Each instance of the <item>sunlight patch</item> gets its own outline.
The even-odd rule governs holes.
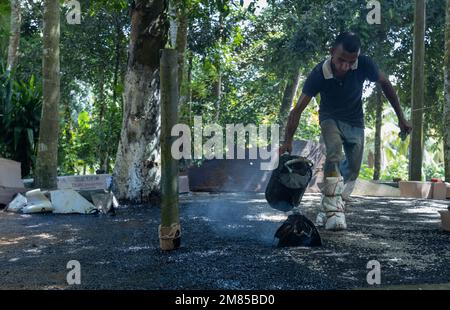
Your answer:
[[[248,220],[255,221],[267,221],[278,222],[283,221],[286,219],[286,215],[282,214],[275,214],[261,213],[263,214],[253,215],[246,215],[244,218]]]
[[[35,235],[32,237],[37,237],[43,239],[52,240],[57,239],[54,236],[46,233],[42,233],[42,234]]]
[[[25,239],[25,237],[16,237],[18,238],[9,239],[1,238],[0,241],[0,246],[3,245],[7,245],[16,244]]]
[[[138,252],[138,251],[151,249],[151,247],[147,246],[141,246],[143,247],[137,246],[132,246],[124,250],[126,252]]]
[[[428,206],[423,206],[425,207],[421,207],[409,208],[405,210],[401,211],[402,213],[413,214],[421,214],[419,213],[426,214],[436,214],[436,216],[440,216],[439,215],[437,212],[443,208],[439,208]]]

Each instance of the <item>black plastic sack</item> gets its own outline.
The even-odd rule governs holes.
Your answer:
[[[298,206],[309,183],[312,177],[312,163],[308,159],[294,155],[285,154],[281,156],[280,155],[278,167],[273,171],[270,179],[265,191],[265,197],[271,207],[281,211],[287,212]]]
[[[321,238],[315,226],[309,219],[304,216],[300,214],[294,214],[289,216],[287,220],[279,227],[274,236],[279,239],[278,247],[299,246],[306,246],[308,247],[321,246],[322,244]]]

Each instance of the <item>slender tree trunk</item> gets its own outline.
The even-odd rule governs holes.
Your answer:
[[[11,71],[13,71],[17,63],[18,57],[20,38],[21,17],[21,13],[20,0],[11,0],[10,6],[11,8],[10,32],[9,41],[6,69],[6,75],[10,76]],[[13,83],[12,78],[9,78],[7,82],[6,89],[6,100],[4,110],[6,114],[10,113],[12,96],[13,87]]]
[[[102,171],[103,169],[104,173],[108,173],[109,171],[109,153],[107,149],[106,151],[103,155],[103,157],[101,169]]]
[[[183,81],[184,66],[184,62],[185,52],[187,44],[187,29],[188,25],[187,12],[185,5],[181,3],[173,3],[169,0],[169,15],[173,17],[170,21],[170,37],[171,45],[177,50],[178,54],[177,64],[178,70],[178,92],[180,93]],[[185,97],[180,99],[180,105],[185,101]]]
[[[450,0],[447,0],[446,26],[445,27],[446,30],[445,35],[445,99],[444,125],[444,150],[445,172],[445,178],[446,182],[450,182]]]
[[[412,124],[413,130],[411,136],[410,150],[409,167],[409,179],[412,181],[422,181],[422,176],[423,148],[424,144],[423,137],[423,114],[424,90],[424,65],[425,47],[424,43],[425,29],[425,13],[426,9],[425,4],[425,0],[415,0],[415,11],[414,41],[413,60],[412,97]]]
[[[20,36],[21,20],[21,15],[20,0],[10,0],[11,4],[11,23],[10,21],[11,26],[9,42],[7,64],[7,70],[8,72],[12,71],[15,66],[17,62],[19,49]]]
[[[122,54],[122,48],[121,41],[122,43],[123,33],[121,27],[119,14],[117,13],[115,16],[116,41],[115,44],[115,63],[113,81],[113,93],[112,102],[116,106],[118,98],[117,91],[120,77],[122,81],[122,71],[120,70],[121,66]],[[106,152],[102,155],[104,155],[101,162],[101,169],[106,173],[110,173],[110,154],[114,152],[114,151],[110,142],[112,137],[108,134],[106,137]]]
[[[168,24],[165,16],[167,5],[166,0],[135,0],[132,5],[131,16],[131,29],[128,65],[125,82],[123,121],[120,141],[118,147],[114,172],[114,189],[119,199],[139,203],[146,202],[160,194],[160,179],[161,175],[160,168],[160,97],[159,76],[160,50],[166,45]]]
[[[369,150],[368,153],[368,161],[367,159],[368,163],[367,164],[369,168],[374,168],[374,152],[371,151],[373,150]]]
[[[177,21],[178,25],[176,41],[176,49],[178,53],[178,72],[179,94],[183,83],[184,76],[185,62],[185,54],[187,43],[188,25],[188,21],[186,9],[183,7],[178,10],[177,15]]]
[[[383,103],[383,99],[380,85],[377,84],[376,89],[376,122],[375,129],[374,152],[374,169],[373,180],[379,180],[381,172],[381,137],[382,121]]]
[[[300,79],[300,75],[297,69],[296,71],[292,72],[289,77],[286,85],[281,104],[280,108],[279,115],[280,135],[281,139],[284,139],[285,129],[289,113],[294,103],[295,97],[298,90],[299,83]]]
[[[217,72],[217,77],[215,82],[214,80],[213,88],[215,104],[216,113],[214,119],[217,123],[220,116],[220,104],[222,96],[222,67],[219,55],[216,55],[216,64],[215,64]],[[224,29],[224,24],[223,17],[222,13],[220,13],[219,18],[219,28],[220,26],[219,35],[219,39],[222,45],[225,44]]]
[[[99,79],[99,81],[98,88],[99,86],[99,95],[97,99],[98,100],[99,118],[100,125],[102,124],[106,110],[105,102],[104,89],[104,76],[102,73]]]
[[[168,16],[170,16],[169,21],[169,39],[171,48],[176,48],[177,38],[178,29],[177,12],[177,5],[176,1],[170,0],[168,2]]]
[[[118,14],[116,14],[115,19],[116,36],[115,57],[115,66],[114,70],[113,87],[113,103],[116,104],[117,98],[117,90],[119,74],[121,55],[121,44],[122,32],[120,24],[120,20]]]
[[[107,154],[108,156],[106,158],[106,168],[105,173],[109,173],[110,169],[109,170],[110,164],[110,160],[109,153]]]
[[[104,88],[105,84],[104,79],[104,75],[101,75],[99,82],[99,95],[98,99],[99,107],[99,123],[100,133],[99,139],[100,139],[99,143],[100,147],[98,149],[98,153],[99,163],[100,169],[106,172],[106,159],[108,152],[108,140],[109,136],[108,132],[109,130],[103,125],[107,111],[108,107],[105,99]]]
[[[188,63],[187,82],[187,98],[189,105],[189,123],[191,123],[192,119],[192,89],[191,85],[192,77],[193,57],[192,51],[191,53],[190,51],[188,58]]]
[[[222,96],[222,90],[221,92],[222,84],[222,75],[220,65],[218,63],[217,70],[218,73],[216,81],[214,83],[214,93],[215,107],[216,113],[214,117],[215,122],[218,122],[220,115],[220,104]]]
[[[72,143],[72,133],[73,123],[71,117],[71,109],[69,100],[64,100],[62,104],[64,109],[64,113],[65,133],[65,139],[69,145]],[[74,163],[70,161],[67,162],[68,166],[67,168],[71,171],[75,171]]]
[[[57,187],[57,160],[58,146],[59,124],[59,116],[58,109],[60,97],[60,51],[59,47],[60,37],[60,5],[58,0],[44,0],[43,29],[43,98],[42,115],[40,123],[40,129],[35,179],[35,186],[47,189],[52,189]]]

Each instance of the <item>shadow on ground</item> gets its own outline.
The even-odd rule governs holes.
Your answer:
[[[367,288],[367,262],[377,260],[381,265],[381,287],[394,288],[398,285],[424,285],[450,282],[450,235],[441,231],[438,210],[445,210],[449,203],[444,201],[367,198],[359,198],[347,207],[348,231],[335,233],[320,230],[324,244],[321,248],[299,248],[279,249],[274,246],[273,234],[286,217],[283,213],[269,208],[262,194],[191,194],[180,197],[181,207],[182,245],[178,251],[164,253],[159,250],[158,230],[160,211],[157,207],[141,206],[120,207],[115,217],[86,215],[56,215],[48,214],[28,215],[0,212],[0,289],[271,289],[278,290]],[[81,265],[81,285],[69,286],[66,281],[67,272],[66,265],[71,260],[78,260]],[[320,201],[319,195],[305,195],[302,206],[304,213],[313,220]]]

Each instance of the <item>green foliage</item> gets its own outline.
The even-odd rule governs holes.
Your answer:
[[[0,59],[6,59],[7,54],[7,50],[9,39],[10,17],[10,8],[9,1],[3,1],[5,2],[0,2]]]
[[[38,138],[40,117],[41,116],[42,94],[39,84],[37,84],[33,75],[28,81],[15,80],[13,75],[8,75],[4,73],[0,75],[0,115],[0,131],[2,134],[0,137],[0,157],[6,157],[21,162],[22,166],[22,175],[28,177],[35,164],[36,147]]]
[[[82,111],[78,116],[77,121],[72,129],[66,125],[63,129],[61,137],[62,153],[60,157],[63,159],[60,165],[62,174],[82,174],[88,166],[89,168],[88,172],[94,172],[95,158],[95,151],[96,137],[93,130],[91,130],[91,117],[87,111]]]
[[[400,178],[404,180],[408,180],[408,160],[410,137],[404,143],[398,136],[399,129],[396,124],[397,119],[392,109],[385,109],[383,115],[384,122],[381,135],[382,167],[380,177],[381,180],[391,181],[395,178]],[[423,174],[426,180],[433,178],[444,178],[443,155],[443,143],[439,139],[429,136],[425,138],[423,168]],[[373,146],[374,128],[366,128],[366,135],[365,154],[374,153]],[[373,176],[373,168],[367,167],[367,157],[359,176],[370,181]]]
[[[407,157],[403,156],[398,156],[394,160],[390,161],[388,167],[384,170],[382,170],[380,178],[381,180],[385,180],[392,181],[396,178],[400,178],[403,180],[408,180],[408,161]]]
[[[319,123],[318,109],[315,105],[311,105],[306,108],[302,114],[298,128],[294,137],[295,139],[304,140],[309,140],[318,142],[320,137],[321,131]]]
[[[425,162],[424,165],[423,172],[425,176],[425,179],[429,181],[433,178],[437,178],[443,180],[445,179],[445,168],[443,163],[429,163]]]
[[[59,155],[60,163],[60,174],[77,174],[94,173],[98,170],[105,169],[101,165],[101,160],[107,160],[106,173],[112,170],[117,148],[117,144],[120,137],[121,121],[121,111],[120,107],[114,105],[109,102],[109,107],[105,116],[100,121],[97,114],[91,114],[86,110],[82,110],[78,115],[75,122],[71,121],[62,125],[62,130],[60,136],[60,151]],[[72,116],[66,116],[65,119],[71,119]]]
[[[276,123],[285,85],[293,70],[302,72],[302,83],[315,64],[328,56],[331,43],[339,31],[351,29],[358,32],[362,39],[364,53],[372,56],[384,71],[395,78],[402,108],[410,107],[413,9],[413,0],[386,0],[382,2],[382,25],[370,25],[366,22],[367,0],[267,0],[268,6],[259,14],[255,13],[259,1],[252,1],[247,8],[241,0],[178,0],[171,2],[179,12],[184,12],[189,18],[188,49],[186,60],[192,57],[191,80],[185,78],[181,93],[191,100],[181,106],[180,122],[192,125],[193,115],[202,115],[204,123],[267,124]],[[59,174],[93,172],[106,164],[111,171],[119,139],[122,120],[122,97],[130,28],[129,6],[133,2],[124,0],[81,0],[82,20],[81,25],[70,25],[65,22],[63,9],[61,23],[61,123],[59,157]],[[27,1],[24,5],[19,58],[10,101],[8,93],[7,79],[2,79],[0,115],[8,105],[16,112],[11,118],[8,139],[1,137],[0,152],[9,156],[18,156],[23,145],[27,145],[31,167],[34,142],[36,138],[40,111],[39,90],[42,66],[42,2]],[[442,151],[443,74],[444,0],[428,0],[427,15],[425,85],[425,148],[424,171],[427,178],[441,175],[443,158]],[[384,133],[382,138],[383,168],[380,177],[386,181],[396,177],[407,178],[408,142],[404,143],[398,139],[397,120],[390,107],[385,104],[383,113]],[[303,113],[295,139],[319,140],[318,105],[311,103]],[[4,0],[0,5],[0,59],[6,59],[9,29],[9,2]],[[375,100],[368,98],[366,106],[366,154],[373,151]],[[366,158],[360,176],[371,180],[373,173]],[[221,96],[219,101],[214,87],[221,77]],[[36,76],[33,85],[30,76]]]
[[[363,163],[360,170],[359,177],[360,179],[365,180],[372,180],[373,178],[374,170],[373,168],[368,166],[367,164]]]
[[[279,82],[273,74],[259,71],[259,64],[248,59],[252,54],[255,47],[248,45],[252,40],[251,35],[246,30],[242,23],[244,18],[251,19],[255,8],[254,4],[245,9],[231,1],[214,1],[204,4],[197,2],[197,10],[191,10],[192,21],[188,39],[190,50],[193,54],[192,79],[190,85],[192,95],[191,110],[182,107],[182,115],[181,119],[191,123],[193,118],[188,115],[202,115],[204,122],[216,122],[215,115],[219,112],[218,124],[233,123],[252,123],[257,125],[262,122],[276,117],[277,107],[274,103],[279,101]],[[222,96],[218,105],[220,110],[217,112],[217,102],[212,81],[217,81],[220,74],[222,81]],[[264,88],[264,95],[259,91]],[[210,12],[216,11],[217,15]]]

